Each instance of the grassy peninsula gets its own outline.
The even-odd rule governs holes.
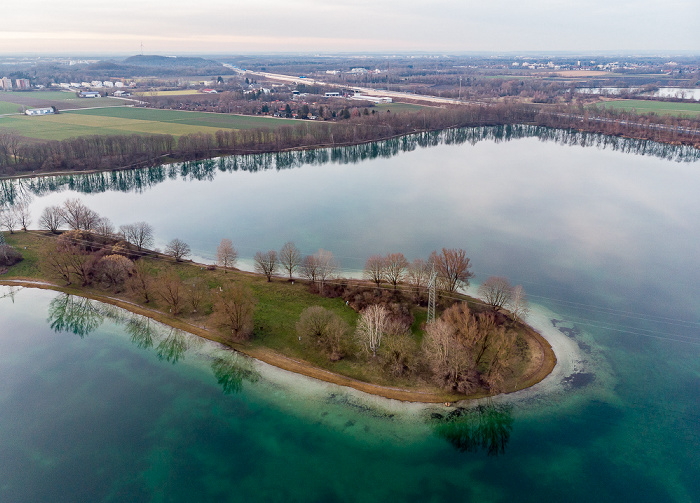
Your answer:
[[[402,400],[428,402],[449,402],[526,388],[542,380],[553,369],[556,359],[548,343],[531,328],[500,313],[493,317],[494,323],[506,324],[513,343],[498,390],[479,386],[466,393],[436,383],[429,364],[420,354],[425,343],[425,323],[427,312],[421,292],[414,294],[398,285],[338,278],[328,279],[321,288],[317,282],[281,276],[259,274],[175,260],[160,253],[136,248],[113,239],[101,240],[84,237],[79,245],[101,253],[100,257],[120,255],[133,258],[148,281],[149,295],[127,283],[101,280],[83,281],[74,276],[69,284],[47,265],[62,235],[43,231],[3,233],[6,242],[21,254],[23,260],[9,267],[0,268],[0,283],[52,289],[109,303],[228,346],[233,349],[281,368],[382,396]],[[410,321],[401,337],[386,334],[375,355],[363,349],[355,335],[362,316],[357,311],[358,302],[362,305],[374,303],[381,304]],[[248,333],[238,337],[221,315],[221,296],[232,289],[245,293],[252,304],[252,318]],[[323,341],[303,332],[302,319],[310,308],[321,309],[343,328],[335,341]],[[481,301],[461,295],[448,295],[438,301],[438,314],[453,304],[470,307],[465,311],[478,321],[492,310]],[[159,292],[167,278],[175,279],[181,289],[179,305],[175,306]]]

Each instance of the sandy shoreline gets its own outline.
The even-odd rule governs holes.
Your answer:
[[[311,378],[333,385],[343,386],[374,397],[380,400],[393,400],[403,402],[416,402],[426,404],[442,404],[446,402],[462,405],[484,398],[484,395],[471,397],[465,399],[445,393],[438,394],[431,391],[418,389],[404,389],[381,386],[361,381],[322,369],[264,348],[251,348],[229,343],[215,333],[184,321],[121,299],[73,290],[43,281],[16,279],[1,279],[0,285],[47,289],[85,297],[117,306],[133,313],[145,316],[160,322],[183,330],[208,340],[222,344],[282,371],[282,374],[271,372],[279,378],[286,372]],[[553,327],[549,319],[544,315],[536,314],[530,316],[528,321],[543,348],[545,356],[539,364],[539,368],[533,369],[523,382],[523,389],[500,395],[492,398],[510,397],[509,399],[532,396],[533,394],[560,387],[562,380],[571,374],[576,368],[576,363],[580,358],[577,344]],[[548,351],[551,357],[546,357]]]

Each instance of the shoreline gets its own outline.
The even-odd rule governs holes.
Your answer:
[[[43,171],[8,175],[0,173],[0,181],[59,176],[86,175],[100,173],[125,171],[164,166],[180,163],[205,161],[222,157],[268,154],[326,149],[351,147],[386,141],[411,135],[463,128],[492,127],[503,127],[519,125],[541,127],[552,129],[570,129],[582,133],[595,134],[633,140],[649,141],[673,147],[686,146],[700,150],[700,143],[687,143],[676,141],[666,141],[645,136],[621,133],[613,134],[599,132],[592,128],[588,129],[580,127],[561,127],[545,125],[539,125],[533,122],[522,121],[511,123],[493,124],[476,126],[454,125],[430,128],[417,128],[411,131],[397,133],[370,139],[353,141],[346,143],[335,143],[331,144],[323,143],[311,145],[300,145],[283,148],[245,150],[238,152],[226,152],[219,149],[213,149],[210,156],[198,157],[191,159],[172,159],[173,152],[161,155],[150,161],[142,161],[135,164],[107,168],[53,171]],[[165,158],[170,158],[166,162],[161,160]],[[304,122],[316,122],[314,121],[300,121]],[[298,119],[288,119],[294,121]]]
[[[498,395],[489,395],[482,393],[468,396],[456,395],[447,392],[439,394],[431,390],[406,389],[382,386],[347,377],[315,366],[307,362],[291,358],[266,348],[249,348],[237,343],[227,341],[215,332],[128,301],[114,297],[104,296],[64,287],[43,280],[21,279],[0,279],[0,285],[51,290],[82,297],[113,305],[138,315],[144,316],[172,327],[180,329],[204,339],[219,343],[240,353],[278,368],[329,383],[351,388],[372,395],[404,402],[415,402],[429,404],[473,401],[489,397],[498,397],[529,389],[551,376],[558,365],[558,358],[551,342],[529,325],[527,335],[542,349],[541,358],[536,358],[531,370],[523,377],[523,381],[514,389]]]

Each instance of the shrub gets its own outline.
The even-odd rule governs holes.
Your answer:
[[[0,266],[11,266],[23,260],[23,258],[19,252],[14,248],[6,244],[0,244]],[[0,237],[2,237],[1,233]]]

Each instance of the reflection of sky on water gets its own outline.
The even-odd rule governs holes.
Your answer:
[[[694,309],[694,300],[688,298],[699,279],[700,264],[693,237],[697,235],[700,210],[693,188],[699,186],[697,163],[674,162],[650,156],[631,155],[607,149],[572,147],[532,137],[497,143],[491,141],[437,146],[346,164],[311,164],[291,169],[225,172],[215,171],[210,180],[190,181],[169,178],[141,192],[110,192],[82,195],[67,191],[35,198],[34,215],[48,204],[58,204],[69,197],[80,196],[86,204],[119,225],[145,219],[154,226],[159,248],[176,236],[190,244],[196,257],[212,260],[221,237],[231,238],[245,262],[258,250],[279,249],[286,240],[293,240],[305,255],[322,248],[332,251],[348,272],[361,270],[368,255],[401,251],[412,261],[444,246],[466,248],[479,281],[492,274],[508,276],[513,283],[523,283],[531,293],[556,297],[568,293],[587,303],[643,303],[646,291],[660,294],[654,304],[682,312]]]

